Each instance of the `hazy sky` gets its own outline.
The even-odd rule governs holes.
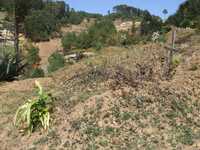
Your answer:
[[[148,10],[153,14],[163,17],[162,10],[166,8],[168,10],[169,14],[171,14],[175,13],[181,3],[185,1],[186,0],[65,0],[66,2],[66,3],[70,4],[71,7],[76,9],[77,10],[82,10],[90,12],[95,12],[105,14],[109,11],[107,10],[112,10],[112,7],[118,4],[128,4],[128,5],[143,9],[147,9]]]

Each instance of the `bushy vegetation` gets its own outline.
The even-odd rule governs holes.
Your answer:
[[[51,37],[52,33],[56,32],[60,25],[63,24],[80,24],[84,19],[91,18],[101,18],[102,16],[103,15],[87,13],[82,11],[76,11],[72,8],[71,8],[63,1],[49,1],[35,0],[31,0],[27,2],[26,0],[20,0],[15,4],[11,1],[6,2],[8,1],[3,0],[2,2],[1,0],[1,6],[11,13],[15,13],[13,11],[13,7],[16,7],[17,25],[18,31],[23,32],[25,33],[27,37],[34,41],[40,41],[47,40]],[[11,19],[13,19],[12,17],[11,15]]]
[[[115,37],[117,33],[116,29],[111,20],[102,20],[97,22],[92,26],[85,32],[80,33],[82,34],[77,35],[74,33],[69,33],[62,38],[62,44],[65,50],[68,51],[74,49],[72,48],[84,49],[92,47],[98,49],[101,47],[108,45],[114,45],[116,42]]]
[[[108,12],[110,13],[108,15],[112,20],[121,19],[126,20],[137,19],[141,20],[142,17],[143,19],[144,14],[148,11],[144,11],[140,9],[130,6],[126,5],[117,5],[113,7],[113,13]]]
[[[162,20],[158,17],[153,16],[149,13],[147,11],[144,15],[144,17],[141,24],[141,34],[146,36],[148,35],[152,35],[153,32],[161,31],[162,27],[163,23],[162,25]]]
[[[69,5],[66,5],[66,12],[64,17],[62,18],[61,23],[66,24],[75,24],[75,25],[79,24],[85,19],[87,20],[91,18],[94,18],[98,20],[102,18],[103,18],[103,16],[99,14],[94,13],[93,15],[93,13],[89,13],[82,11],[76,11],[72,8],[69,7]]]
[[[27,61],[29,65],[31,65],[38,64],[40,61],[39,52],[39,48],[33,46],[33,45],[29,45],[31,46],[27,47],[27,53],[28,51],[27,56]]]
[[[15,126],[22,128],[29,131],[30,133],[36,130],[37,128],[42,127],[46,130],[49,128],[50,118],[50,106],[52,98],[49,96],[44,92],[42,87],[39,82],[36,81],[35,83],[38,89],[37,98],[33,99],[28,99],[26,103],[18,108],[18,109],[15,116],[14,122]]]
[[[44,71],[40,68],[39,67],[40,58],[38,52],[39,54],[39,49],[31,45],[32,46],[27,47],[27,55],[21,59],[19,63],[16,62],[16,57],[14,52],[14,48],[10,46],[2,47],[0,49],[0,81],[10,81],[15,79],[18,75],[22,75],[22,77],[31,78],[44,77]]]
[[[53,1],[45,3],[44,4],[44,11],[48,12],[53,15],[54,15],[54,16],[58,21],[64,17],[65,15],[66,9],[65,11],[66,3],[63,1],[58,1],[54,2]]]
[[[89,28],[88,32],[90,40],[91,40],[91,46],[96,46],[96,43],[101,43],[103,45],[111,45],[115,44],[114,36],[115,36],[117,32],[115,27],[113,23],[111,22],[113,21],[107,20],[103,20],[99,22],[98,22]]]
[[[170,24],[177,25],[175,26],[182,27],[199,27],[199,19],[198,19],[200,16],[200,1],[198,0],[188,0],[186,1],[180,5],[180,6],[176,13],[168,18],[167,22]]]
[[[25,20],[25,26],[26,36],[34,41],[43,41],[48,40],[52,33],[56,31],[57,27],[56,28],[56,23],[55,16],[52,14],[46,11],[42,10],[38,10],[31,13],[31,15],[27,16]]]
[[[38,68],[33,68],[29,73],[29,77],[31,78],[35,78],[44,77],[45,75],[44,71],[42,70],[44,69]]]
[[[48,62],[49,62],[48,71],[50,73],[55,71],[63,67],[64,67],[65,63],[65,60],[63,55],[57,52],[54,53],[49,57]]]
[[[195,27],[196,27],[198,32],[200,32],[200,16],[196,18]]]
[[[77,45],[77,36],[73,31],[72,33],[70,32],[66,34],[62,39],[62,45],[65,50],[65,52],[70,51],[72,48],[73,47]]]
[[[26,77],[35,78],[40,77],[44,77],[44,71],[40,68],[39,67],[40,60],[41,60],[39,56],[39,50],[38,48],[33,46],[34,45],[31,45],[27,47],[27,52],[28,52],[26,57],[27,65],[25,75]]]
[[[23,68],[23,66],[19,63],[16,62],[15,55],[13,52],[13,48],[8,46],[4,47],[0,47],[0,81],[4,81],[6,80],[8,81],[12,80],[20,74]]]
[[[43,4],[42,9],[38,10],[31,11],[26,17],[25,22],[25,30],[27,37],[33,40],[34,41],[40,41],[47,40],[51,37],[52,33],[56,32],[59,27],[60,24],[80,24],[84,19],[91,18],[101,18],[101,15],[97,14],[93,14],[87,13],[82,11],[78,12],[73,9],[72,9],[63,1],[60,1],[56,2],[49,2],[47,3],[43,2]]]

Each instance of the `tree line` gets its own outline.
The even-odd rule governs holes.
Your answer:
[[[176,13],[168,18],[167,22],[170,24],[172,24],[179,27],[195,27],[200,28],[200,1],[198,0],[187,0],[179,6],[179,8]]]

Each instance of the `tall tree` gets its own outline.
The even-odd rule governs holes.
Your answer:
[[[164,20],[166,20],[166,15],[168,14],[168,10],[166,9],[165,8],[162,12],[164,15]]]
[[[200,16],[200,0],[187,0],[183,3],[182,3],[176,13],[168,18],[167,22],[174,25],[182,27],[193,27],[194,23],[197,21]]]
[[[13,19],[14,33],[14,45],[16,56],[16,60],[17,64],[20,60],[20,56],[19,41],[19,36],[20,30],[24,21],[25,17],[28,15],[29,11],[36,9],[41,9],[43,5],[43,1],[41,0],[28,0],[30,1],[24,0],[7,0],[3,3],[4,8],[9,12],[9,17]]]

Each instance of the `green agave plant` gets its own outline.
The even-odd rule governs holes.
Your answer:
[[[22,127],[26,129],[28,129],[29,132],[32,132],[37,128],[42,126],[45,130],[48,130],[49,126],[50,119],[49,106],[50,102],[51,104],[51,97],[50,97],[44,92],[42,87],[38,81],[35,82],[35,83],[38,89],[38,97],[35,99],[30,99],[23,105],[19,107],[16,113],[14,120],[14,125],[18,127]]]
[[[0,81],[11,81],[18,77],[21,73],[23,73],[24,68],[26,65],[26,63],[22,57],[16,63],[16,55],[12,46],[5,45],[0,43]]]

